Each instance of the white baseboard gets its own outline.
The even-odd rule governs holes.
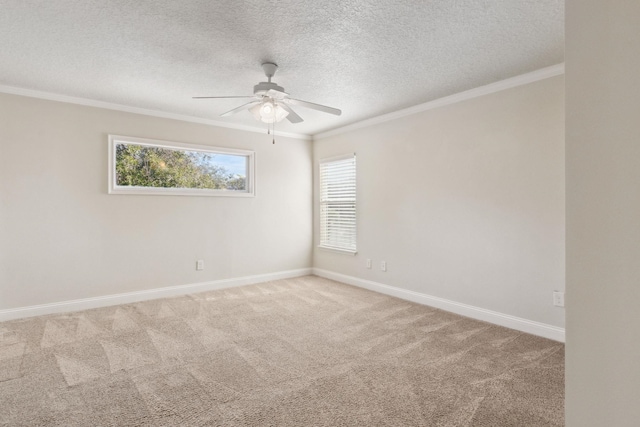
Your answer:
[[[0,322],[16,319],[57,313],[77,311],[155,299],[247,285],[275,280],[297,277],[312,274],[421,304],[438,308],[465,316],[562,342],[565,342],[565,330],[562,328],[509,315],[413,291],[403,289],[318,268],[306,268],[300,269],[191,284],[175,286],[67,301],[9,309],[0,310]]]
[[[565,329],[558,327],[505,314],[449,300],[383,284],[318,268],[313,268],[313,274],[322,277],[363,288],[395,297],[444,310],[475,319],[484,321],[550,339],[561,342],[565,342]]]
[[[311,268],[300,269],[227,279],[191,284],[167,287],[82,299],[9,309],[0,310],[0,322],[9,320],[50,314],[83,310],[155,299],[234,287],[313,274]]]

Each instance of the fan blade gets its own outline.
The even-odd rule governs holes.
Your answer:
[[[241,98],[253,98],[256,96],[199,96],[197,97],[192,97],[192,99],[222,99]]]
[[[298,123],[303,121],[303,119],[290,108],[286,103],[282,102],[281,102],[277,104],[283,108],[283,109],[289,113],[286,117],[289,122],[293,123]]]
[[[293,105],[297,105],[308,108],[313,109],[331,114],[337,115],[341,115],[341,110],[334,108],[326,106],[305,101],[295,99],[291,98],[287,98],[286,100]]]
[[[248,109],[253,105],[258,104],[261,102],[257,100],[256,101],[252,101],[248,103],[242,105],[224,113],[219,116],[223,117],[227,117],[235,114],[243,110]]]

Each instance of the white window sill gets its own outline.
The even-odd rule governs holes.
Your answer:
[[[146,195],[167,195],[190,196],[207,196],[230,197],[255,197],[254,193],[249,191],[222,190],[206,189],[172,188],[125,186],[120,186],[112,185],[107,192],[110,194]]]
[[[346,249],[332,247],[319,245],[317,247],[322,250],[332,252],[341,253],[343,254],[355,256],[357,253],[357,251],[350,250]]]

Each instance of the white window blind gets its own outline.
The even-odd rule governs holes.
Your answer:
[[[320,191],[320,247],[356,253],[356,158],[354,153],[344,156],[321,160],[319,169]]]

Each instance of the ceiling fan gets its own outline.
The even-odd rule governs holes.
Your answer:
[[[292,98],[284,90],[284,88],[271,81],[278,67],[275,63],[266,62],[261,65],[268,80],[267,82],[260,82],[254,86],[253,92],[254,96],[207,96],[193,97],[193,99],[214,99],[245,98],[253,100],[222,114],[221,117],[227,117],[244,110],[248,110],[254,115],[256,119],[266,123],[274,123],[279,122],[285,118],[292,123],[298,123],[304,120],[292,110],[291,105],[308,108],[336,115],[340,115],[342,110],[318,104]]]

